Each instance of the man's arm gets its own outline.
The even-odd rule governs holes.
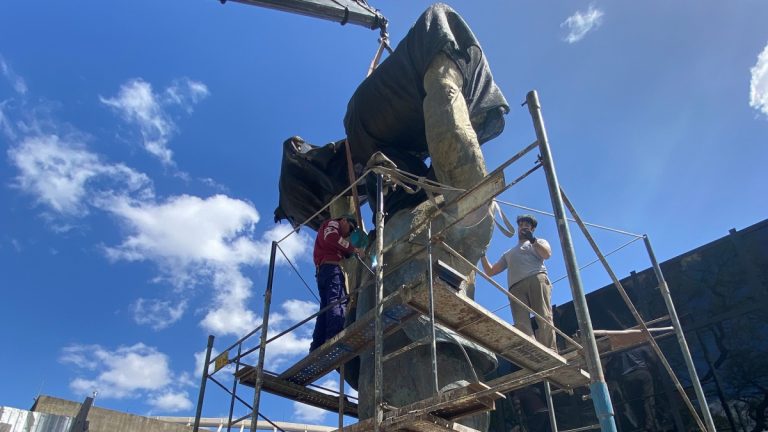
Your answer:
[[[492,266],[485,255],[481,257],[481,262],[485,273],[489,276],[493,276],[500,273],[505,268],[503,259]]]
[[[545,260],[550,258],[552,254],[550,245],[546,240],[540,239],[534,239],[533,246],[533,248],[540,257]]]

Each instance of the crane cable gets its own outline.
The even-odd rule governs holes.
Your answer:
[[[393,51],[389,43],[389,36],[387,30],[386,20],[382,25],[379,41],[379,46],[373,58],[366,74],[366,78],[371,75],[378,65],[381,59],[384,49],[385,49],[391,54]],[[354,170],[351,149],[351,145],[348,139],[345,138],[344,145],[346,156],[348,178],[350,185],[355,183],[356,177]],[[360,206],[360,200],[358,195],[357,188],[352,188],[354,211],[358,226],[365,230],[364,222],[361,215]]]

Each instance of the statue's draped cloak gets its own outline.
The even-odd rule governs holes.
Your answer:
[[[507,102],[494,80],[478,41],[464,20],[451,8],[444,4],[435,4],[425,11],[392,53],[359,86],[349,101],[344,123],[353,161],[359,172],[374,152],[381,151],[401,169],[420,175],[428,175],[429,171],[424,161],[428,156],[422,105],[425,94],[423,83],[424,73],[437,54],[444,53],[456,63],[463,77],[462,93],[468,106],[471,122],[481,144],[499,135],[504,129],[504,115],[510,110]],[[346,158],[341,143],[332,143],[322,147],[308,146],[303,152],[285,142],[280,182],[280,201],[275,213],[276,221],[287,219],[295,224],[303,222],[349,185],[346,173]],[[330,215],[326,210],[307,225],[314,229]],[[386,210],[391,214],[401,208],[393,208],[391,202]],[[401,206],[414,205],[413,200],[403,200]]]

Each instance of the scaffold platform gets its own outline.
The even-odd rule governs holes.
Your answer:
[[[434,278],[434,303],[439,306],[435,308],[435,317],[437,322],[470,340],[487,348],[515,364],[532,372],[539,372],[565,365],[549,378],[553,383],[565,388],[573,388],[589,384],[589,373],[579,368],[578,363],[573,363],[571,368],[566,359],[484,308],[462,293],[453,289],[440,278]],[[403,287],[402,292],[403,301],[421,313],[428,314],[429,297],[428,288],[422,284],[417,286]]]
[[[439,277],[435,277],[433,283],[436,308],[435,313],[436,321],[466,338],[495,352],[524,369],[513,374],[487,383],[473,383],[468,386],[443,393],[389,412],[384,418],[392,422],[391,428],[402,419],[409,418],[405,424],[413,425],[412,414],[416,412],[430,416],[425,424],[435,425],[434,418],[447,422],[480,412],[494,410],[494,400],[505,397],[499,392],[489,392],[490,386],[502,386],[505,392],[545,378],[561,387],[568,389],[589,384],[589,375],[579,367],[579,361],[569,363],[565,358],[544,346],[451,287]],[[371,310],[358,320],[278,376],[263,374],[263,390],[331,411],[338,411],[338,397],[320,392],[306,386],[372,347],[374,340],[375,311]],[[405,286],[385,299],[382,320],[386,334],[393,332],[404,322],[422,314],[428,314],[428,287],[423,279],[411,285]],[[255,382],[255,368],[245,367],[236,376],[242,384],[253,387]],[[344,401],[344,413],[353,417],[358,417],[357,405],[350,401]],[[525,381],[524,377],[539,373],[538,379]],[[434,430],[430,429],[390,429],[395,430]],[[440,426],[442,430],[454,430]]]
[[[270,393],[316,407],[330,411],[338,411],[339,403],[339,398],[336,396],[280,379],[281,378],[268,374],[264,374],[263,377],[262,389]],[[256,368],[250,366],[246,366],[236,374],[236,378],[243,385],[250,387],[255,387]],[[351,417],[358,418],[358,405],[345,397],[344,406],[344,414]]]
[[[300,385],[306,385],[311,383],[356,357],[366,349],[373,346],[375,329],[375,310],[370,310],[356,321],[302,359],[294,365],[279,375],[280,379]],[[400,324],[419,315],[419,313],[403,304],[400,292],[396,292],[384,300],[384,312],[382,316],[382,323],[385,335],[399,328]]]

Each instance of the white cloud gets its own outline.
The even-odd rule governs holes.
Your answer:
[[[206,199],[182,194],[163,203],[138,203],[116,198],[108,209],[124,221],[130,233],[120,245],[105,249],[110,258],[135,261],[148,260],[157,263],[167,279],[179,289],[204,283],[212,284],[215,294],[212,306],[200,324],[207,330],[219,335],[247,333],[259,324],[256,314],[247,308],[247,301],[251,296],[252,281],[242,275],[242,267],[268,264],[271,239],[281,237],[287,227],[279,225],[268,231],[259,239],[255,238],[255,224],[261,219],[255,208],[249,203],[222,195],[216,195]],[[292,236],[286,243],[285,252],[292,261],[306,253],[309,247],[309,237],[305,234]]]
[[[251,239],[255,224],[261,219],[255,208],[249,203],[222,195],[216,195],[206,199],[182,194],[159,204],[149,202],[135,203],[119,198],[114,200],[109,210],[124,221],[132,233],[121,245],[109,249],[110,256],[117,259],[138,260],[150,259],[160,261],[178,269],[202,263],[220,264],[224,266],[255,261],[263,252]]]
[[[199,379],[202,375],[202,371],[205,358],[206,350],[194,353],[195,366],[194,367],[194,373],[195,377]],[[214,359],[219,353],[217,349],[212,347],[211,359]],[[209,375],[214,372],[214,365],[209,365],[208,370]]]
[[[180,107],[188,113],[192,112],[193,105],[208,96],[209,92],[205,84],[187,79],[178,80],[159,94],[154,92],[150,83],[139,78],[130,80],[121,86],[116,97],[110,98],[100,97],[101,102],[115,109],[128,122],[138,126],[143,139],[144,148],[151,154],[160,159],[163,164],[172,165],[172,152],[168,147],[168,143],[176,129],[176,125],[167,110],[174,107]]]
[[[63,348],[59,361],[76,367],[78,376],[70,381],[70,389],[79,396],[90,395],[94,392],[98,392],[99,397],[111,399],[142,398],[154,409],[164,412],[188,411],[194,406],[184,387],[195,387],[188,373],[175,374],[171,371],[167,355],[141,343],[135,345],[119,347],[115,350],[110,350],[99,345],[73,345]]]
[[[206,315],[201,324],[206,330],[218,335],[224,335],[229,334],[237,336],[242,335],[252,330],[260,323],[255,313],[247,308],[247,301],[251,294],[252,282],[243,276],[236,267],[219,267],[212,269],[214,273],[213,284],[216,290],[216,295],[214,299],[214,306]]]
[[[183,391],[177,392],[170,391],[151,397],[148,401],[151,406],[164,412],[171,412],[188,411],[193,408],[193,403],[188,397],[186,392]]]
[[[172,160],[172,153],[166,146],[175,125],[161,107],[154,93],[150,84],[140,79],[132,80],[121,86],[117,98],[99,98],[102,102],[118,110],[128,122],[136,123],[139,127],[144,141],[144,146],[147,151],[161,160],[164,164],[170,164]]]
[[[314,302],[295,299],[291,299],[286,301],[281,305],[288,319],[293,322],[298,322],[317,312],[318,308],[318,304]]]
[[[8,100],[0,101],[0,130],[8,139],[12,140],[16,140],[16,134],[9,118],[5,113],[6,106],[9,102]]]
[[[165,90],[165,102],[169,104],[175,104],[180,106],[185,109],[188,113],[192,112],[193,105],[199,102],[205,98],[210,94],[208,88],[204,83],[190,80],[186,78],[175,80],[174,83]]]
[[[569,33],[564,39],[568,43],[575,43],[583,39],[588,32],[595,29],[601,25],[604,12],[591,5],[586,12],[578,11],[573,15],[567,18],[560,26],[568,29]]]
[[[265,369],[275,371],[288,362],[304,356],[309,352],[313,320],[306,324],[274,340],[267,345],[265,364]],[[270,315],[268,338],[272,338],[293,324],[306,318],[318,310],[318,304],[295,299],[289,299],[282,303],[280,308],[282,312],[273,311]],[[227,321],[232,319],[227,313],[226,307],[213,309],[206,316],[203,325],[208,330],[219,329],[223,332],[233,328],[242,328],[238,333],[229,332],[239,337],[252,330],[262,323],[262,316],[247,311],[248,323]],[[203,366],[205,351],[195,353],[195,375],[199,377]],[[210,358],[215,358],[219,353],[214,347]],[[258,342],[258,333],[249,340]],[[246,316],[244,311],[239,314],[235,313],[231,316]],[[235,356],[236,350],[230,353],[230,359]],[[253,363],[257,362],[257,355],[254,353]],[[209,373],[213,372],[213,365],[209,369]],[[245,346],[250,346],[248,341]],[[244,360],[247,364],[250,360]],[[230,372],[234,372],[233,366]]]
[[[139,343],[132,346],[120,347],[114,351],[110,351],[98,345],[73,345],[64,348],[59,361],[74,365],[81,369],[96,375],[89,378],[79,377],[70,382],[70,388],[75,392],[81,395],[89,395],[94,391],[98,391],[101,397],[119,399],[139,396],[147,392],[164,390],[171,383],[173,376],[169,367],[168,357],[154,348]]]
[[[758,56],[756,64],[751,68],[750,95],[750,106],[768,116],[768,43]]]
[[[308,251],[312,241],[305,232],[293,234],[284,239],[282,239],[294,230],[289,224],[279,224],[264,233],[262,242],[266,248],[271,247],[271,241],[280,241],[279,246],[280,250],[276,251],[276,262],[279,264],[286,264],[282,252],[292,261],[303,255]],[[268,254],[265,261],[262,264],[268,264]]]
[[[294,401],[293,404],[293,413],[296,419],[302,421],[309,423],[318,424],[324,421],[328,411],[320,408],[315,407]]]
[[[160,330],[165,328],[179,320],[186,309],[187,302],[183,300],[177,303],[155,299],[148,299],[140,298],[135,301],[131,307],[134,317],[134,321],[141,325],[147,325],[156,330]]]
[[[37,135],[24,138],[20,144],[9,149],[8,154],[11,161],[20,171],[14,182],[20,189],[36,197],[39,202],[48,206],[57,213],[72,216],[81,216],[87,213],[87,204],[105,194],[138,192],[145,197],[151,195],[151,183],[148,177],[121,164],[107,164],[95,154],[88,151],[79,143],[54,135]]]
[[[25,95],[28,90],[25,80],[21,77],[17,75],[7,63],[1,54],[0,57],[0,71],[3,75],[8,81],[16,92],[21,95]]]
[[[68,363],[76,366],[82,369],[94,370],[99,366],[99,362],[94,359],[93,353],[101,347],[95,346],[90,346],[74,345],[72,346],[68,346],[62,349],[62,353],[59,360],[64,363]]]
[[[314,320],[311,320],[298,328],[274,340],[267,345],[265,364],[268,370],[275,370],[290,360],[299,356],[307,355],[312,340],[311,335],[313,328]],[[319,310],[318,303],[294,299],[290,299],[283,302],[281,306],[281,312],[272,312],[270,316],[268,337],[272,337],[294,324],[307,318]]]
[[[270,370],[275,370],[286,363],[291,359],[300,356],[304,356],[309,352],[309,348],[312,340],[311,337],[303,336],[299,333],[295,331],[286,334],[276,339],[268,344],[266,352],[265,361],[266,368]],[[275,336],[279,332],[271,328],[267,335],[271,337]]]
[[[298,420],[305,421],[309,423],[320,423],[324,421],[329,411],[298,402],[293,402],[293,408],[294,414]],[[313,389],[330,395],[337,396],[338,388],[339,386],[338,379],[329,378],[316,385],[323,388],[312,387]],[[334,393],[322,389],[322,388],[333,389]]]

